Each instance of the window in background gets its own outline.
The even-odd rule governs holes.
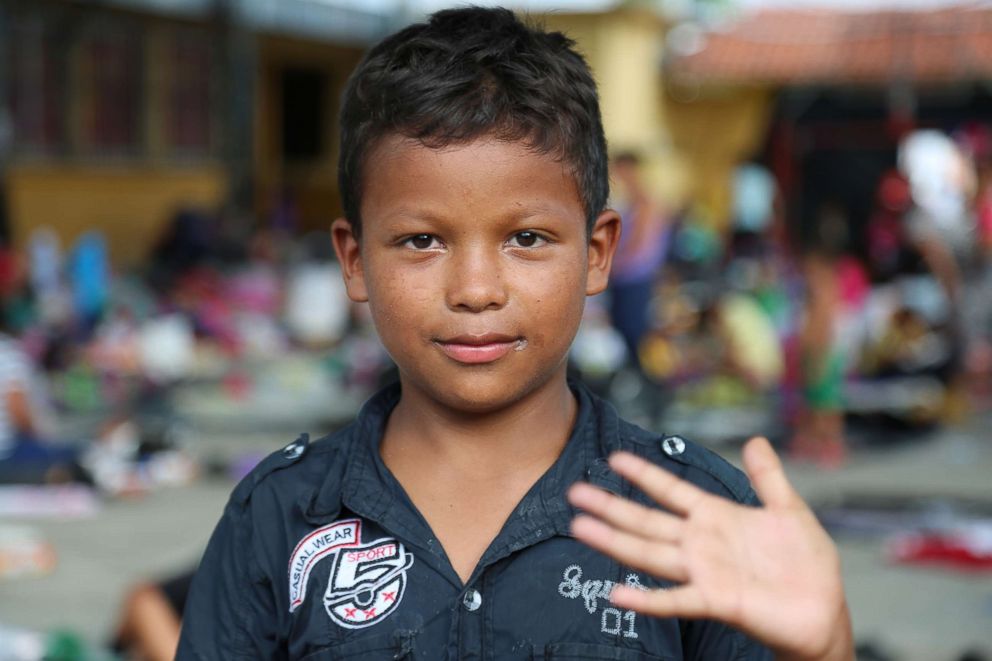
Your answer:
[[[19,17],[12,22],[6,46],[0,53],[6,58],[9,107],[13,124],[14,150],[18,156],[40,156],[56,154],[65,147],[63,88],[56,45],[57,36],[51,22],[41,15]]]
[[[141,124],[143,105],[143,52],[140,39],[141,33],[121,21],[96,25],[84,35],[78,45],[78,59],[76,63],[79,143],[81,151],[92,154],[113,156],[139,154],[143,147]]]
[[[168,91],[164,99],[166,106],[165,141],[168,152],[172,155],[187,157],[210,155],[213,137],[211,122],[213,59],[212,49],[207,33],[191,30],[177,30],[171,34],[167,51],[169,75],[167,85]]]

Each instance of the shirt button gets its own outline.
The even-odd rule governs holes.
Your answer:
[[[663,439],[662,446],[665,453],[670,456],[674,456],[681,455],[685,449],[685,440],[679,436],[668,436]]]
[[[474,612],[480,608],[482,601],[481,593],[474,589],[469,589],[463,596],[463,605],[467,611]]]
[[[295,441],[287,446],[283,449],[283,455],[286,459],[293,460],[297,459],[305,452],[305,445],[299,441]]]

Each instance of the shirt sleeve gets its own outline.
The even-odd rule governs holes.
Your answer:
[[[270,582],[258,568],[253,547],[253,529],[248,508],[232,500],[227,507],[211,538],[192,583],[189,598],[184,609],[182,629],[176,659],[180,661],[209,661],[225,659],[282,659],[287,657],[278,632],[279,619]]]

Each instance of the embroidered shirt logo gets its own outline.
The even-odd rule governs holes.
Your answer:
[[[324,526],[304,537],[296,546],[290,560],[289,573],[290,612],[294,611],[305,601],[308,579],[317,562],[328,557],[332,558],[328,586],[323,599],[325,609],[330,617],[340,625],[349,628],[363,628],[382,620],[398,606],[406,587],[406,572],[413,563],[413,556],[394,538],[381,538],[362,545],[360,519],[346,519]]]
[[[636,613],[632,611],[622,611],[610,605],[609,598],[616,583],[610,580],[587,579],[583,580],[583,570],[578,564],[569,565],[563,572],[562,579],[558,586],[558,594],[565,599],[581,599],[587,612],[594,615],[600,609],[600,631],[606,634],[631,638],[638,638],[636,627]],[[644,589],[637,574],[631,573],[626,576],[625,583],[628,586]]]
[[[405,551],[403,545],[393,539],[383,538],[369,544],[342,551],[335,557],[324,599],[324,606],[331,618],[342,626],[349,628],[360,628],[372,625],[384,618],[398,606],[406,587],[406,572],[413,563],[413,556]]]

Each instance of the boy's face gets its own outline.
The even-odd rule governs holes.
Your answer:
[[[335,220],[332,231],[351,299],[368,302],[381,340],[399,367],[405,394],[415,389],[432,400],[459,411],[479,413],[498,410],[544,387],[562,386],[567,352],[578,327],[586,296],[604,290],[619,231],[619,217],[609,210],[599,216],[588,238],[584,210],[572,177],[553,156],[536,154],[524,144],[485,139],[441,149],[431,149],[396,135],[385,139],[370,154],[365,167],[361,241],[357,242],[346,219]]]

